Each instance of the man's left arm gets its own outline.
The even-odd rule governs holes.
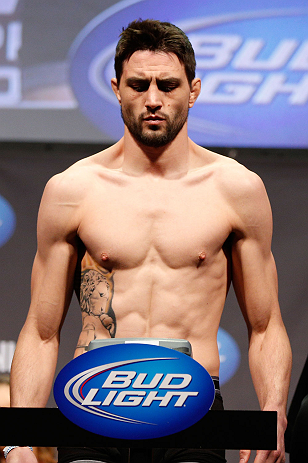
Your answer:
[[[284,444],[284,433],[287,425],[286,414],[286,409],[291,369],[291,350],[289,340],[281,316],[278,300],[278,289],[276,268],[271,249],[272,227],[271,209],[263,183],[255,174],[249,173],[247,182],[242,192],[242,200],[236,212],[238,226],[234,233],[234,238],[232,250],[232,275],[235,291],[248,328],[249,342],[249,361],[252,378],[259,402],[262,410],[274,410],[278,412],[278,437],[277,451],[258,451],[256,456],[255,463],[272,462],[284,463],[285,459]],[[240,451],[240,463],[246,463],[249,459],[250,451]]]

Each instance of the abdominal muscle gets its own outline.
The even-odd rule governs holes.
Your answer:
[[[129,337],[185,339],[191,343],[193,358],[207,369],[211,375],[219,376],[219,356],[217,344],[217,332],[225,300],[227,288],[226,278],[211,274],[209,268],[193,269],[189,268],[175,269],[146,266],[139,268],[113,271],[109,272],[95,264],[87,258],[87,265],[83,265],[81,276],[80,295],[80,303],[82,312],[83,326],[76,350],[75,356],[82,354],[89,343],[94,339],[123,338]]]

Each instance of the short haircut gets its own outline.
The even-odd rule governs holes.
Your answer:
[[[195,76],[196,61],[193,48],[188,38],[184,32],[176,26],[170,23],[146,19],[148,20],[137,20],[130,23],[127,28],[123,28],[116,50],[114,66],[117,80],[119,85],[123,70],[123,63],[129,60],[135,51],[145,50],[157,52],[171,53],[175,54],[184,66],[187,78],[190,85]]]

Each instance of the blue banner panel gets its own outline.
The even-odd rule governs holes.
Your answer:
[[[201,365],[185,354],[164,347],[141,344],[119,344],[98,348],[72,360],[58,375],[54,388],[55,399],[59,408],[71,421],[89,431],[109,437],[131,439],[145,439],[165,436],[185,429],[199,420],[207,413],[213,403],[215,392],[213,381],[208,373]]]
[[[197,75],[202,81],[202,90],[198,100],[190,114],[189,123],[189,132],[194,141],[202,145],[217,146],[308,147],[308,133],[306,126],[308,110],[308,6],[303,0],[276,0],[269,3],[265,1],[247,1],[239,0],[231,3],[224,0],[214,2],[194,0],[178,2],[175,9],[173,0],[158,0],[154,3],[149,0],[125,0],[106,10],[91,21],[76,38],[70,53],[70,80],[81,110],[93,124],[116,140],[123,134],[123,125],[118,104],[110,86],[110,79],[114,76],[113,65],[114,51],[121,28],[136,18],[151,18],[170,21],[184,30],[189,37],[195,50],[197,62]]]

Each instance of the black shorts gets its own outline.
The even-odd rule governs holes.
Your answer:
[[[58,463],[127,463],[129,460],[129,449],[123,448],[111,448],[73,447],[58,448]],[[152,459],[153,463],[226,463],[224,450],[192,449],[179,448],[171,449],[153,449],[152,454]],[[219,391],[220,390],[216,390],[215,399],[211,409],[214,410],[223,410],[223,401]]]

